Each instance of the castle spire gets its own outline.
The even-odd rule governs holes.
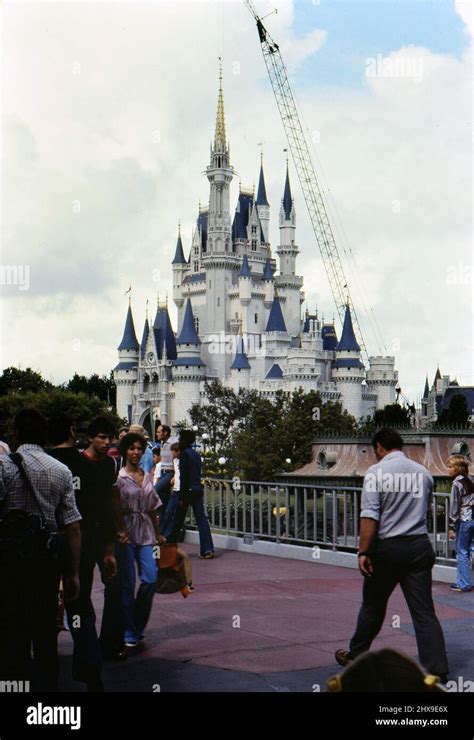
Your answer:
[[[126,350],[127,351],[138,352],[139,346],[135,331],[133,317],[131,308],[130,297],[129,302],[123,336],[120,344],[117,349],[120,351]]]
[[[222,75],[222,62],[219,56],[219,86],[218,101],[216,121],[214,141],[214,151],[224,152],[226,149],[226,131],[225,122],[224,103],[222,83],[223,76]]]
[[[290,219],[293,202],[291,191],[289,177],[288,162],[287,160],[286,174],[284,191],[283,202],[283,208],[286,220]]]
[[[174,258],[172,262],[173,265],[178,265],[187,264],[184,255],[183,247],[182,243],[180,223],[178,225],[178,235],[175,253]]]
[[[261,153],[261,158],[259,179],[257,195],[256,204],[258,206],[269,206],[267,198],[263,167],[263,153]]]

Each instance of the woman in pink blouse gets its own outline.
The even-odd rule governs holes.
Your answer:
[[[158,573],[155,545],[166,541],[160,536],[157,511],[161,501],[153,486],[153,476],[140,468],[140,461],[146,448],[146,439],[137,433],[128,433],[121,440],[119,446],[120,453],[125,464],[118,474],[117,485],[119,491],[123,518],[123,528],[119,535],[121,544],[120,550],[123,582],[122,602],[125,620],[125,643],[127,647],[134,647],[144,639],[144,631],[150,616]],[[136,564],[140,580],[140,586],[135,598]]]

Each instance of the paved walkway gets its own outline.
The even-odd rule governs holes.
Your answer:
[[[356,570],[339,567],[219,549],[214,560],[200,562],[196,545],[186,543],[185,547],[192,557],[195,592],[185,600],[181,595],[156,595],[144,646],[131,653],[127,661],[120,663],[105,663],[104,680],[108,691],[165,692],[245,691],[256,692],[301,692],[324,691],[327,678],[340,670],[334,661],[334,650],[346,646],[354,628],[361,598],[362,578]],[[474,680],[474,592],[465,594],[451,593],[447,584],[436,583],[433,590],[437,613],[444,629],[450,661],[450,679]],[[410,617],[401,591],[397,588],[389,602],[385,624],[373,647],[392,646],[416,657],[417,649]],[[61,674],[65,691],[82,691],[84,686],[70,680],[72,644],[69,633],[60,634]],[[103,601],[101,582],[96,580],[93,597],[99,620]]]

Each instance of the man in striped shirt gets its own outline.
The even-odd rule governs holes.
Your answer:
[[[6,680],[31,678],[34,687],[43,690],[56,690],[58,677],[56,616],[60,570],[58,562],[46,553],[29,559],[13,558],[4,552],[0,558],[0,633],[3,637],[0,655],[0,678]],[[65,597],[71,601],[79,596],[80,521],[81,516],[76,506],[71,473],[65,466],[45,453],[43,447],[47,438],[46,420],[35,409],[22,409],[15,418],[15,436],[19,444],[17,451],[21,456],[23,468],[35,494],[24,480],[16,464],[7,456],[0,457],[0,519],[14,509],[38,515],[40,506],[50,533],[65,532],[71,554],[69,571],[65,576]],[[34,652],[34,674],[31,662],[31,644]]]

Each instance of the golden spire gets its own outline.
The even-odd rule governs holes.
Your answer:
[[[226,141],[225,119],[224,110],[224,105],[222,83],[222,64],[221,57],[219,57],[219,87],[218,102],[215,133],[214,144],[214,149],[217,151],[225,151]]]

